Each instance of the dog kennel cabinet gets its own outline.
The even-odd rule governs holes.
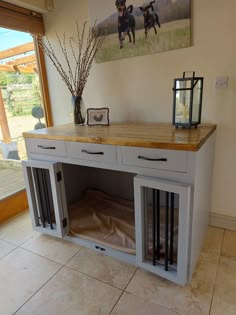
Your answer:
[[[68,124],[24,133],[28,158],[23,164],[27,193],[33,228],[38,231],[69,240],[138,266],[181,285],[186,284],[191,278],[207,231],[211,192],[211,182],[215,125],[201,125],[196,129],[177,129],[169,124],[116,123],[109,126],[76,126],[72,124]],[[73,208],[75,203],[81,200],[84,191],[91,188],[101,191],[100,198],[94,205],[102,203],[102,196],[112,195],[116,198],[123,198],[133,205],[133,215],[129,215],[130,229],[134,236],[135,245],[129,253],[129,243],[124,250],[105,242],[81,235],[72,234],[72,222],[78,213],[77,223],[83,228],[82,207],[79,202],[78,208]],[[130,210],[125,202],[119,200],[116,214],[124,217],[124,225],[126,224],[125,207]],[[124,207],[117,210],[123,203]],[[120,217],[115,219],[120,222]]]

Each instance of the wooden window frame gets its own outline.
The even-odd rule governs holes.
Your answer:
[[[47,76],[46,69],[44,54],[39,45],[38,37],[34,37],[34,42],[36,58],[38,66],[39,76],[41,83],[42,98],[43,98],[44,109],[45,119],[47,127],[49,127],[53,126],[52,114],[51,110],[51,106],[49,92]]]

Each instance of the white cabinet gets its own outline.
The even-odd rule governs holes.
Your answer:
[[[75,141],[70,138],[66,140],[66,132],[70,134],[75,131],[73,126],[72,131],[65,130],[61,137],[63,140],[38,139],[27,137],[26,141],[29,160],[23,162],[27,193],[33,228],[38,231],[65,238],[82,245],[89,247],[127,262],[132,262],[149,271],[157,274],[176,283],[183,285],[190,280],[198,259],[207,229],[209,208],[214,137],[210,134],[207,139],[199,140],[199,146],[194,146],[194,150],[171,150],[168,142],[165,149],[160,149],[165,146],[161,143],[161,148],[152,148],[153,142],[149,141],[151,147],[128,146],[125,138],[124,142],[115,128],[115,137],[111,141],[109,133],[106,140],[106,144],[98,143],[101,139],[96,138],[96,143],[89,143],[95,139],[86,138],[88,142]],[[72,237],[69,232],[70,218],[69,203],[81,198],[83,190],[91,187],[119,197],[120,195],[134,202],[136,254],[132,255],[81,237]],[[183,134],[187,133],[189,139],[191,131],[180,131],[182,135],[177,135],[176,142],[181,141],[181,148],[184,148]],[[194,130],[194,141],[205,129]],[[98,129],[98,133],[102,130],[102,134],[110,130],[106,129]],[[82,129],[81,133],[85,133],[87,129]],[[174,132],[171,128],[171,140]],[[137,146],[140,138],[137,138]]]

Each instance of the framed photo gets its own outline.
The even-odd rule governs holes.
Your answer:
[[[109,108],[107,108],[103,107],[105,108],[88,108],[87,111],[87,125],[90,126],[99,125],[106,126],[104,125],[109,125]]]

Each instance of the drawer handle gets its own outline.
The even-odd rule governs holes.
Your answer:
[[[150,161],[160,161],[167,162],[168,161],[167,158],[149,158],[142,156],[138,156],[138,160],[139,159]]]
[[[38,148],[45,149],[50,149],[54,150],[57,148],[55,147],[51,147],[40,145],[38,145]]]
[[[104,155],[104,152],[90,152],[86,150],[82,150],[82,153],[90,154],[97,155]]]

